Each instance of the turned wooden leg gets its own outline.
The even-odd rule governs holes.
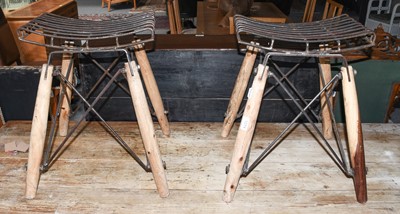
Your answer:
[[[144,145],[147,157],[149,161],[151,169],[160,197],[166,197],[169,195],[169,191],[166,177],[165,172],[162,161],[160,152],[155,133],[152,119],[150,113],[142,83],[137,69],[136,63],[132,61],[131,64],[133,71],[134,76],[132,76],[129,68],[129,64],[125,62],[125,67],[127,79],[137,120]]]
[[[365,203],[367,200],[367,191],[366,176],[365,161],[363,140],[361,123],[356,89],[353,68],[349,65],[349,76],[345,67],[341,67],[341,72],[343,77],[342,82],[344,102],[346,122],[347,137],[349,146],[350,158],[351,164],[355,173],[353,178],[357,200],[360,203]]]
[[[330,139],[333,137],[332,120],[329,108],[326,97],[327,93],[325,92],[328,92],[333,88],[329,87],[324,93],[321,94],[321,99],[320,97],[321,102],[322,124],[322,132],[323,134],[326,139]],[[320,58],[320,67],[321,71],[320,78],[320,86],[321,90],[325,85],[323,85],[327,83],[332,80],[331,70],[330,59],[328,58]],[[330,98],[328,99],[332,106],[333,100],[334,99]]]
[[[44,64],[42,68],[38,89],[32,122],[31,132],[30,137],[30,143],[28,161],[26,183],[26,190],[25,197],[28,199],[32,199],[35,197],[39,181],[40,175],[40,167],[42,159],[48,121],[49,110],[51,91],[52,82],[53,76],[53,66]],[[45,76],[46,70],[47,66],[47,76]]]
[[[170,34],[177,34],[176,24],[175,20],[173,4],[173,0],[167,0],[167,7],[169,22],[170,30]]]
[[[60,114],[59,123],[59,135],[62,136],[66,136],[68,132],[69,119],[70,113],[71,90],[69,87],[65,87],[64,96],[62,97],[62,101]],[[62,75],[66,77],[66,80],[67,78],[69,82],[72,82],[73,74],[73,59],[71,58],[71,54],[65,53],[64,55],[63,53],[62,68],[61,66],[62,71]],[[67,77],[69,65],[71,68],[71,70],[69,73],[69,77],[68,75]],[[62,87],[59,88],[62,90]],[[71,66],[70,65],[71,62]]]
[[[140,69],[145,86],[157,118],[163,133],[166,137],[170,135],[170,130],[168,120],[165,111],[163,103],[157,84],[144,48],[140,45],[135,47],[135,51],[136,58],[140,67]]]
[[[257,55],[258,49],[249,46],[247,51],[234,86],[226,113],[223,125],[221,136],[224,137],[228,136],[236,119],[238,112],[250,78]]]
[[[133,0],[134,5],[134,9],[138,8],[137,7],[137,5],[136,0]]]
[[[252,87],[250,90],[248,99],[238,132],[235,144],[232,158],[226,180],[224,188],[224,193],[223,200],[226,202],[230,202],[232,201],[242,173],[244,164],[248,153],[255,127],[263,96],[264,91],[266,84],[268,72],[268,68],[260,64],[258,67],[258,71],[257,75],[254,79]]]

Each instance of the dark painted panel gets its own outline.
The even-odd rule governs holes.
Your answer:
[[[222,51],[202,50],[192,51],[188,50],[174,51],[150,51],[148,55],[151,63],[166,107],[169,111],[170,121],[222,121],[235,80],[244,56],[233,50]],[[23,67],[2,68],[0,86],[2,91],[0,95],[2,107],[7,120],[16,119],[31,119],[33,111],[39,75],[39,68]],[[131,102],[128,95],[113,84],[107,95],[112,95],[100,110],[107,120],[130,120],[134,119]],[[280,99],[289,97],[279,88],[264,98],[267,112],[272,112],[259,118],[264,121],[287,122],[293,116],[285,103]],[[316,64],[309,63],[289,77],[303,95],[307,98],[312,98],[318,89],[318,79],[316,75]],[[82,57],[80,66],[82,89],[84,94],[88,92],[91,85],[95,83],[102,72]],[[290,60],[282,59],[276,61],[285,73],[298,59],[291,58]],[[92,54],[98,57],[104,65],[110,64],[113,59],[112,54]],[[266,88],[270,88],[275,82],[271,77]],[[126,85],[126,80],[121,76],[118,81]],[[122,61],[117,67],[122,68]],[[265,114],[263,109],[261,115]],[[102,87],[107,83],[103,82]],[[107,100],[103,97],[102,101]]]
[[[201,98],[197,99],[185,98],[179,98],[177,99],[171,99],[163,100],[165,105],[166,110],[168,110],[168,117],[169,121],[192,122],[196,121],[201,122],[221,122],[224,120],[224,116],[229,100],[228,98],[222,99],[217,99]],[[132,105],[132,100],[128,97],[123,98],[119,97],[117,98],[102,98],[95,107],[96,111],[106,120],[125,121],[136,120]],[[264,100],[262,104],[258,120],[266,122],[290,122],[299,112],[292,100],[275,100]],[[93,113],[87,120],[99,120]],[[306,121],[303,117],[299,120]],[[157,120],[153,118],[155,122]]]
[[[230,97],[233,86],[244,56],[236,51],[169,51],[156,51],[148,53],[148,57],[158,84],[162,98],[168,98],[189,97],[196,98],[216,97],[223,98]],[[300,67],[298,71],[294,72],[289,78],[304,97],[311,98],[318,88],[317,66],[312,58],[310,62]],[[88,92],[102,74],[100,70],[83,58],[81,68],[84,80],[84,91]],[[281,68],[282,72],[286,73],[300,58],[279,58],[275,61]],[[114,97],[124,97],[128,94],[113,86],[108,94]],[[101,54],[98,59],[101,64],[106,65],[111,63],[112,57],[108,58],[109,54]],[[273,93],[269,95],[272,98],[277,98],[284,94],[278,86],[279,94]],[[277,82],[270,78],[267,85],[269,87]],[[127,87],[126,81],[121,77],[117,80]],[[108,83],[104,80],[99,88],[104,87]],[[121,62],[113,72],[123,67]],[[98,89],[93,95],[100,93]],[[276,70],[272,65],[271,69]]]
[[[213,50],[160,50],[147,53],[166,108],[170,111],[169,117],[170,121],[222,121],[237,75],[242,63],[244,55],[234,50],[217,51]],[[129,95],[114,84],[103,97],[102,101],[107,100],[106,97],[110,95],[109,103],[105,103],[100,112],[105,113],[107,120],[130,120],[134,119],[131,113],[132,109],[131,102],[123,99],[129,100]],[[317,66],[315,59],[311,59],[288,77],[303,96],[308,99],[314,97],[319,87]],[[290,114],[290,109],[285,108],[285,102],[280,99],[289,99],[289,95],[279,86],[266,96],[268,110],[273,113],[261,119],[263,121],[286,122],[294,116]],[[81,67],[84,93],[88,93],[91,87],[103,73],[86,59],[81,59]],[[274,57],[274,62],[279,66],[282,73],[286,73],[298,62],[304,58],[290,58]],[[106,53],[94,55],[102,64],[107,66],[112,62],[113,54]],[[269,78],[267,85],[267,90],[277,83],[273,78]],[[101,83],[99,88],[91,97],[99,93],[100,89],[106,85],[109,78]],[[121,75],[117,80],[127,88],[127,83]],[[271,63],[270,68],[277,76],[281,77],[276,68]],[[114,71],[123,67],[123,59]],[[285,87],[290,88],[285,82]]]
[[[0,106],[3,112],[4,118],[6,121],[11,120],[31,120],[32,118],[34,107],[39,79],[39,68],[27,67],[19,66],[17,67],[0,67]]]

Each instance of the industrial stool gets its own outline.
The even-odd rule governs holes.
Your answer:
[[[67,141],[85,118],[90,112],[94,113],[116,140],[145,171],[152,172],[160,197],[167,197],[169,193],[164,167],[155,135],[153,123],[141,80],[142,76],[149,96],[163,134],[168,136],[170,132],[161,97],[144,48],[144,43],[154,42],[154,33],[155,21],[154,12],[150,12],[129,15],[119,19],[102,21],[96,21],[67,18],[52,14],[44,14],[18,29],[19,39],[26,42],[47,47],[50,52],[47,63],[42,66],[32,124],[26,183],[26,198],[34,198],[37,190],[40,174],[48,170],[60,155]],[[136,116],[146,153],[147,165],[143,162],[118,134],[102,117],[96,110],[94,106],[110,87],[113,83],[117,84],[127,92],[131,97]],[[107,77],[109,79],[92,103],[73,85],[73,55],[81,54],[87,57],[104,72],[89,94]],[[48,122],[49,106],[53,76],[60,80],[60,92],[55,115],[52,115],[51,127],[48,136],[48,141],[45,148],[46,131]],[[88,107],[73,127],[68,130],[69,116],[71,111],[70,104],[72,92]],[[104,68],[89,55],[96,52],[114,52],[121,53],[108,69]],[[52,149],[58,119],[59,121],[59,134],[65,137],[57,149]],[[52,57],[57,54],[63,54],[61,71],[51,65]],[[125,55],[127,60],[124,69],[120,69],[113,74],[111,72],[117,63]],[[47,42],[40,43],[30,39],[33,34],[44,36]],[[126,78],[129,90],[123,87],[117,79],[121,74]],[[134,54],[140,67],[141,76],[138,72],[139,68],[132,59]]]
[[[223,126],[222,136],[227,137],[237,116],[256,58],[260,52],[260,63],[255,72],[253,83],[250,89],[238,132],[231,161],[227,169],[227,176],[224,189],[224,199],[227,203],[232,200],[241,176],[246,176],[276,147],[285,135],[302,116],[309,122],[323,141],[322,145],[332,159],[347,176],[353,178],[357,201],[364,204],[367,200],[366,173],[362,133],[353,68],[347,64],[346,60],[340,53],[368,48],[374,45],[375,36],[373,32],[367,29],[362,25],[346,15],[310,23],[273,24],[260,22],[243,16],[237,15],[235,19],[236,34],[239,44],[247,46],[247,51],[233,90]],[[253,163],[249,165],[250,147],[263,96],[267,94],[277,87],[281,88],[290,98],[299,110],[298,114],[291,122],[273,141],[268,144],[262,153]],[[274,61],[275,56],[283,57],[294,57],[315,58],[320,60],[320,91],[308,103],[288,77],[306,60],[301,61],[285,74]],[[332,97],[334,93],[333,89],[339,84],[341,80],[344,103],[349,155],[345,154],[344,144],[340,138],[333,113]],[[342,62],[341,72],[332,77],[329,60],[333,58]],[[320,117],[313,107],[318,100],[322,101],[320,105],[322,121],[322,131],[316,126],[315,121],[321,121]],[[337,144],[339,155],[332,147],[327,139],[334,138]],[[274,85],[264,92],[268,78],[272,78]],[[275,68],[270,70],[269,65]]]

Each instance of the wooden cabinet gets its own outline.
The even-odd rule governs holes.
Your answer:
[[[6,15],[7,20],[16,42],[21,56],[21,63],[26,64],[41,62],[45,62],[47,58],[46,48],[34,45],[19,41],[16,31],[19,27],[27,23],[38,16],[45,12],[52,13],[68,17],[78,18],[77,3],[73,0],[41,0],[31,4],[17,10],[11,12]],[[43,36],[33,35],[29,35],[33,37],[35,41],[42,43],[44,42]]]

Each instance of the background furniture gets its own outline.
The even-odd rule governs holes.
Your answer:
[[[316,4],[316,0],[307,0],[303,17],[302,22],[311,22],[313,19],[313,17],[315,9]]]
[[[32,0],[1,0],[0,3],[0,7],[4,10],[14,10],[27,5],[28,4],[29,4],[34,1]]]
[[[2,9],[0,7],[0,66],[14,64],[12,63],[17,62],[17,64],[20,64],[20,55],[12,33],[6,19]]]
[[[336,2],[332,0],[326,0],[324,11],[322,18],[323,19],[330,18],[341,15],[343,10],[343,5]]]
[[[375,29],[380,23],[384,29],[384,31],[389,33],[393,35],[400,35],[400,2],[392,6],[392,0],[370,0],[368,4],[368,8],[366,16],[365,26],[370,29]]]
[[[167,7],[169,22],[170,30],[170,34],[181,34],[182,32],[182,26],[180,14],[179,1],[177,0],[168,0],[167,3]]]
[[[389,122],[390,118],[392,114],[395,110],[395,107],[399,105],[400,97],[400,83],[398,82],[396,83],[394,83],[389,100],[388,108],[384,119],[386,123]]]
[[[77,3],[73,0],[41,0],[28,5],[27,6],[14,11],[6,15],[7,20],[13,35],[21,56],[21,61],[23,65],[27,63],[31,64],[36,62],[41,63],[47,60],[47,53],[46,48],[30,44],[20,42],[16,34],[16,30],[21,26],[45,12],[52,13],[63,16],[77,18],[78,16]],[[43,36],[35,35],[30,35],[36,41],[42,44],[44,40]]]
[[[343,9],[343,5],[336,2],[337,1],[330,0],[326,0],[326,1],[323,14],[322,17],[322,19],[331,18],[342,14]],[[302,22],[309,22],[313,21],[315,10],[317,0],[307,0],[303,17]]]
[[[102,1],[101,7],[103,8],[105,3],[106,5],[107,3],[108,8],[108,12],[110,12],[111,8],[111,5],[114,4],[126,2],[128,2],[131,0],[102,0]],[[134,9],[136,9],[137,5],[136,4],[136,0],[132,0],[134,5]]]
[[[204,2],[198,0],[197,13],[197,35],[224,35],[230,33],[230,28],[223,28],[218,25],[220,21],[225,15],[220,11],[215,9],[208,8]],[[283,12],[271,2],[254,2],[251,12],[250,17],[256,17],[265,21],[274,22],[281,22],[279,23],[285,22],[289,18]]]

